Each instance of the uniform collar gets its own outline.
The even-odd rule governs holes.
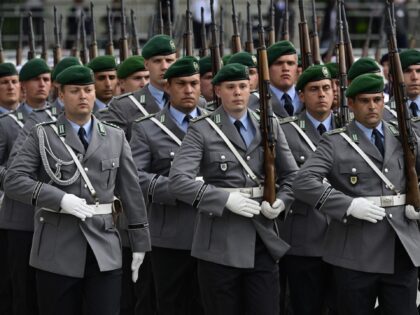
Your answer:
[[[316,119],[306,110],[305,113],[307,117],[313,125],[316,130],[321,123],[322,123],[326,129],[326,131],[328,131],[332,129],[332,112],[324,121],[320,121]]]

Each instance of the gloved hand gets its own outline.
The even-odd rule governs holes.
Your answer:
[[[79,218],[83,221],[88,217],[92,217],[95,213],[95,212],[92,206],[86,204],[86,200],[80,198],[73,194],[65,194],[62,199],[60,203],[61,211],[61,213],[64,213],[73,215]]]
[[[133,252],[132,257],[131,269],[132,271],[132,280],[135,284],[136,283],[138,279],[138,275],[139,269],[144,260],[145,254],[144,252]]]
[[[261,205],[261,212],[266,218],[271,219],[275,219],[281,212],[285,210],[285,207],[284,202],[280,199],[276,199],[272,205],[270,205],[267,201],[263,201]]]
[[[226,204],[226,208],[235,213],[242,216],[251,218],[252,216],[260,214],[261,208],[258,202],[254,200],[250,199],[250,194],[248,194],[237,192],[231,192]]]
[[[420,220],[420,212],[416,211],[414,207],[411,205],[406,205],[405,208],[405,215],[408,219],[413,220]]]
[[[360,197],[358,198],[354,198],[351,204],[347,210],[347,215],[351,215],[356,218],[368,221],[372,223],[376,223],[384,218],[386,214],[384,208],[375,205],[370,201],[364,198]]]

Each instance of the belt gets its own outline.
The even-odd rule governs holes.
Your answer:
[[[112,211],[113,203],[109,203],[105,204],[91,204],[91,205],[95,212],[94,215],[112,214]],[[43,210],[56,213],[60,213],[56,211],[48,208],[42,207],[44,208],[40,208]]]
[[[262,186],[257,186],[259,187],[253,187],[235,188],[219,188],[221,189],[228,192],[237,192],[249,194],[252,196],[249,198],[259,198],[263,197],[264,189]]]
[[[379,196],[367,197],[363,197],[366,199],[372,202],[376,205],[382,207],[402,206],[406,204],[406,195],[404,194],[401,194],[397,195]]]

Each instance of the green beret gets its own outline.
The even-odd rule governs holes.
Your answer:
[[[207,56],[200,58],[199,62],[200,74],[200,75],[204,75],[205,73],[213,71],[212,70],[212,63],[211,56]]]
[[[155,35],[155,36],[148,40],[143,47],[142,51],[142,55],[144,59],[148,59],[154,56],[163,55],[168,55],[176,53],[176,49],[175,44],[172,38],[166,35]]]
[[[381,70],[379,66],[374,59],[366,57],[362,57],[356,61],[352,64],[348,71],[348,80],[353,80],[358,76],[362,74],[371,73],[377,73],[381,72]]]
[[[1,63],[0,66],[0,77],[2,77],[16,75],[18,74],[15,65],[11,63]]]
[[[92,69],[85,66],[79,65],[74,65],[67,68],[58,74],[56,80],[59,84],[64,85],[88,85],[94,83],[94,75]]]
[[[277,42],[270,46],[267,50],[268,63],[270,67],[274,62],[276,60],[280,57],[284,55],[287,55],[296,54],[296,50],[294,46],[291,42],[286,40],[282,40],[282,41]]]
[[[117,65],[113,56],[109,55],[102,55],[104,56],[99,56],[91,60],[87,65],[90,69],[92,69],[94,73],[99,72],[112,70],[116,70],[117,69]]]
[[[349,86],[346,91],[346,97],[353,97],[359,94],[370,94],[383,92],[384,88],[384,82],[383,77],[372,73],[367,73],[356,77]]]
[[[315,65],[308,67],[300,76],[296,85],[296,90],[299,91],[303,90],[306,85],[310,82],[313,82],[327,79],[331,79],[331,75],[328,69],[325,65]]]
[[[298,56],[298,67],[302,67],[302,57],[300,53]]]
[[[420,51],[419,51],[415,49],[409,49],[400,53],[400,57],[402,69],[403,70],[407,69],[408,67],[412,65],[416,65],[420,64]]]
[[[339,77],[339,64],[334,62],[331,62],[324,65],[328,68],[328,69],[330,73],[332,78],[334,79],[338,79]]]
[[[226,54],[228,55],[224,55],[222,58],[223,65],[227,65],[228,64],[230,59],[232,56],[232,54]]]
[[[194,75],[200,73],[199,64],[197,58],[196,58],[192,56],[186,56],[184,57],[179,59],[168,68],[164,75],[164,79],[167,79],[175,77],[185,77]]]
[[[27,81],[40,75],[46,73],[50,73],[51,71],[50,69],[44,60],[40,58],[34,58],[25,63],[25,64],[21,69],[19,75],[19,80],[22,81]]]
[[[248,66],[249,68],[253,68],[257,67],[257,58],[253,55],[247,52],[240,52],[233,54],[230,58],[227,64],[234,63],[239,63]]]
[[[137,56],[132,56],[128,58],[118,66],[117,75],[118,78],[122,79],[126,78],[132,74],[139,71],[144,71],[146,70],[144,64],[144,58],[141,56],[135,55]]]
[[[249,80],[249,70],[247,66],[237,63],[231,63],[221,68],[217,74],[216,74],[212,80],[212,84],[215,85],[219,84],[225,81],[230,81]]]
[[[81,64],[80,60],[76,57],[65,57],[59,61],[53,70],[51,76],[52,81],[56,81],[56,79],[59,73],[65,69],[71,66],[76,65],[81,65]]]

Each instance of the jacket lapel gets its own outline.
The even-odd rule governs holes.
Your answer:
[[[227,114],[223,109],[224,108],[220,107],[220,110],[217,110],[213,113],[216,115],[220,114],[220,122],[219,126],[221,130],[222,130],[233,144],[237,147],[238,147],[244,151],[247,151],[247,148],[240,135],[233,124],[230,120]]]
[[[144,93],[145,97],[145,103],[141,103],[149,113],[156,113],[162,110],[156,102],[153,96],[150,92],[148,86],[150,85],[146,85],[141,92],[140,95]],[[139,101],[141,102],[141,98]]]
[[[85,150],[78,136],[74,131],[71,125],[65,117],[64,115],[61,115],[58,120],[56,124],[60,133],[60,128],[64,128],[65,134],[65,143],[78,152],[84,154]]]
[[[261,145],[262,138],[261,134],[260,125],[256,118],[251,114],[249,110],[248,111],[248,115],[250,118],[250,120],[255,131],[255,135],[248,148],[247,153],[249,153],[251,152]]]
[[[92,136],[84,158],[84,160],[86,160],[102,145],[104,141],[103,137],[105,135],[101,135],[100,132],[98,124],[98,120],[92,115]]]
[[[316,145],[318,144],[321,138],[321,137],[318,131],[314,126],[306,114],[306,111],[303,111],[298,115],[299,119],[299,121],[304,121],[305,126],[305,130],[304,131],[312,142]]]
[[[388,124],[384,122],[383,124],[384,132],[384,146],[385,150],[384,157],[384,164],[389,161],[389,159],[393,156],[396,149],[401,147],[401,144],[398,139],[389,129]]]
[[[289,117],[288,113],[286,111],[281,104],[280,101],[274,93],[271,93],[271,103],[273,111],[278,117],[282,118]]]
[[[159,112],[156,116],[156,119],[163,123],[166,127],[172,131],[180,140],[184,140],[183,139],[185,135],[184,131],[180,128],[170,113],[168,106],[165,106],[163,110]]]

